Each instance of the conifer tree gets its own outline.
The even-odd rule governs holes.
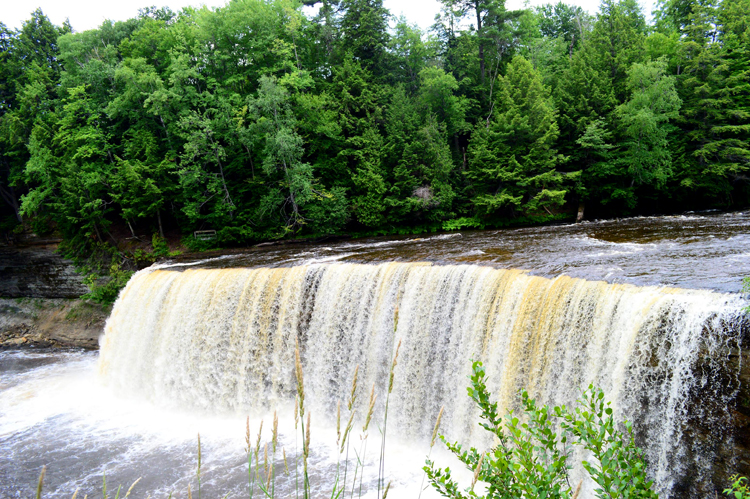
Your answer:
[[[491,121],[479,124],[473,134],[469,152],[469,167],[465,175],[471,181],[474,191],[472,202],[480,215],[507,215],[517,212],[532,212],[563,204],[566,192],[563,186],[565,176],[556,169],[566,158],[556,152],[554,146],[559,134],[552,100],[548,89],[543,85],[539,74],[528,61],[521,56],[516,56],[507,69],[507,74],[499,79],[495,113]],[[577,174],[570,174],[571,181]]]

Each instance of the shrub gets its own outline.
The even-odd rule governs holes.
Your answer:
[[[479,480],[488,484],[484,497],[502,499],[524,497],[547,498],[562,498],[577,497],[582,483],[573,491],[568,477],[570,453],[575,445],[589,450],[594,462],[583,461],[583,466],[597,485],[595,492],[599,498],[658,498],[646,476],[646,468],[642,452],[633,442],[631,424],[624,422],[622,432],[614,421],[612,411],[601,390],[590,386],[582,394],[575,411],[570,411],[564,406],[549,408],[545,406],[539,407],[526,391],[520,392],[521,418],[510,412],[504,419],[499,416],[496,403],[491,402],[486,383],[485,371],[481,362],[474,362],[469,394],[481,411],[480,426],[495,436],[497,444],[490,451],[480,452],[475,448],[465,451],[459,443],[448,443],[443,435],[439,436],[447,447],[474,475],[473,484],[463,492],[448,468],[438,468],[428,458],[424,469],[434,488],[445,497],[460,499],[477,496],[473,489]]]
[[[731,487],[724,490],[724,494],[734,499],[750,499],[750,490],[748,490],[748,480],[746,477],[742,477],[738,475],[733,475],[730,480],[732,481]]]

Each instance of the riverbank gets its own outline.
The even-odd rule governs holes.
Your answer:
[[[8,298],[0,298],[0,348],[55,347],[76,347],[88,349],[98,349],[98,339],[102,332],[111,307],[76,299]]]

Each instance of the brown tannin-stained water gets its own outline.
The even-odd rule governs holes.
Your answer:
[[[736,357],[747,328],[740,291],[742,277],[750,274],[750,215],[735,213],[642,218],[570,225],[410,237],[355,240],[329,244],[268,247],[206,261],[157,266],[138,273],[122,293],[107,324],[100,352],[0,351],[0,497],[32,497],[41,465],[47,465],[46,497],[69,497],[80,486],[79,497],[100,495],[102,474],[106,472],[109,491],[143,477],[132,494],[137,497],[187,497],[187,485],[196,490],[197,432],[203,445],[202,489],[204,497],[248,497],[244,418],[250,415],[253,444],[262,418],[265,422],[261,445],[270,440],[271,414],[278,409],[280,445],[276,455],[277,497],[296,497],[295,477],[282,474],[281,446],[291,461],[301,450],[301,438],[294,433],[294,343],[301,343],[307,406],[313,421],[311,463],[313,497],[330,497],[335,467],[346,459],[336,451],[335,407],[347,399],[354,370],[359,365],[359,397],[353,435],[357,454],[363,450],[359,436],[371,386],[379,396],[367,441],[362,496],[376,498],[379,446],[389,366],[398,340],[402,343],[389,410],[385,465],[390,498],[417,498],[434,421],[441,406],[446,406],[441,430],[450,439],[490,448],[466,392],[471,359],[482,360],[501,412],[515,408],[519,388],[526,388],[540,403],[570,405],[590,382],[604,389],[618,419],[634,422],[637,441],[645,450],[652,479],[662,498],[703,497],[728,484],[715,481],[740,466],[729,425],[740,383]],[[457,463],[437,446],[431,456],[441,465],[456,468]],[[585,481],[581,497],[594,497],[593,484]],[[576,484],[583,473],[579,464],[571,472]],[[350,448],[349,465],[354,466],[355,447]]]
[[[440,264],[469,264],[526,270],[535,275],[554,277],[563,274],[584,279],[640,285],[660,285],[731,292],[740,292],[742,278],[750,275],[750,212],[688,214],[664,217],[644,217],[525,228],[478,231],[464,231],[447,234],[359,239],[330,244],[277,246],[255,249],[244,255],[235,255],[207,262],[202,266],[216,268],[233,266],[246,267],[272,267],[336,261],[357,263],[410,262],[424,261]]]

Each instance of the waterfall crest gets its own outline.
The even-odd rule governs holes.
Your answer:
[[[284,268],[145,270],[133,277],[116,303],[102,339],[100,372],[106,383],[119,390],[164,403],[209,410],[246,411],[281,406],[294,397],[294,344],[298,340],[302,348],[307,398],[318,415],[335,411],[336,401],[346,399],[355,367],[359,366],[360,401],[364,404],[372,384],[383,393],[396,342],[402,341],[395,386],[390,402],[389,425],[404,438],[429,439],[439,407],[445,405],[442,429],[450,439],[481,439],[475,411],[466,393],[471,359],[483,361],[501,412],[514,407],[518,390],[525,387],[540,403],[570,405],[589,383],[602,387],[619,418],[633,421],[660,491],[667,498],[677,479],[689,472],[699,481],[709,465],[703,462],[712,443],[695,443],[688,428],[690,418],[714,418],[711,431],[721,438],[722,414],[707,414],[709,400],[731,398],[736,387],[726,379],[725,358],[739,347],[740,296],[706,291],[610,284],[566,277],[547,279],[517,271],[469,265],[437,266],[425,263],[341,264],[334,263]]]

